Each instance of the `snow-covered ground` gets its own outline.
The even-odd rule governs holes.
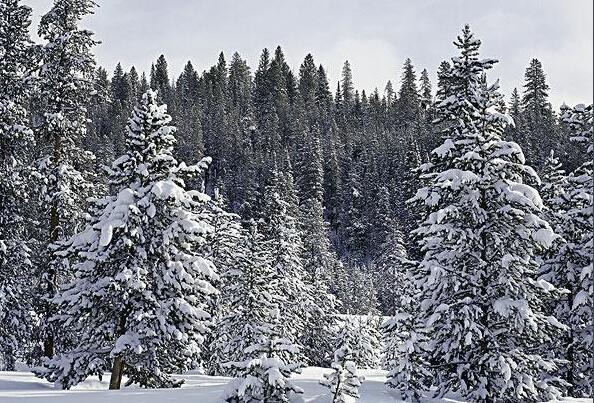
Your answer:
[[[229,378],[207,376],[195,373],[190,373],[180,376],[187,381],[180,389],[158,389],[154,390],[134,388],[128,388],[118,391],[108,391],[108,375],[101,382],[95,377],[91,378],[69,391],[59,390],[54,389],[53,385],[35,377],[29,372],[0,372],[0,403],[24,403],[28,402],[39,403],[107,403],[221,403]],[[364,370],[360,373],[366,377],[362,386],[360,403],[396,403],[401,402],[399,393],[384,386],[385,376],[385,371],[375,370]],[[331,401],[328,389],[320,385],[318,381],[328,369],[309,367],[304,370],[302,374],[296,376],[296,383],[305,390],[301,401],[309,403],[327,403]],[[425,399],[426,403],[449,402],[461,402],[453,397],[447,399]],[[585,403],[591,401],[587,399],[572,399],[565,402],[576,402]]]

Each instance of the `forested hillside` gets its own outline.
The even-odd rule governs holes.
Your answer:
[[[419,256],[410,234],[416,226],[417,212],[405,203],[420,187],[415,168],[429,160],[433,149],[442,143],[443,124],[436,123],[437,105],[450,95],[452,63],[445,61],[438,66],[438,83],[431,83],[426,69],[416,68],[410,59],[404,60],[401,72],[382,89],[368,93],[355,89],[350,64],[345,61],[341,82],[329,84],[323,65],[317,65],[312,55],[306,56],[298,71],[292,71],[286,63],[281,46],[273,51],[264,48],[258,65],[251,68],[236,52],[228,62],[222,52],[216,64],[207,71],[197,73],[189,60],[179,78],[170,77],[165,56],[159,57],[147,73],[139,73],[133,66],[126,72],[119,63],[110,76],[102,66],[97,69],[96,91],[90,111],[91,122],[85,143],[102,165],[118,156],[125,147],[125,127],[131,111],[143,93],[150,88],[157,91],[159,101],[166,104],[177,128],[174,156],[187,163],[199,161],[205,155],[214,160],[205,174],[205,190],[210,195],[217,194],[228,211],[238,214],[244,224],[266,218],[265,189],[280,173],[291,176],[294,189],[285,190],[287,199],[295,202],[300,211],[295,215],[305,242],[318,246],[333,274],[332,291],[348,304],[350,312],[365,313],[376,308],[388,314],[392,308],[387,301],[393,279],[386,276],[385,264],[397,254]],[[548,87],[543,67],[537,59],[532,59],[526,70],[524,87],[499,100],[495,108],[499,113],[506,113],[515,121],[502,134],[502,138],[518,143],[525,154],[527,163],[542,174],[551,152],[566,172],[571,172],[583,158],[580,148],[570,141],[571,131],[560,118],[563,110],[555,111],[548,100]]]

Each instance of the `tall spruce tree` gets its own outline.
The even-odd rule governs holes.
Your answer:
[[[292,373],[299,372],[302,365],[294,360],[300,353],[300,348],[289,337],[285,337],[286,327],[282,325],[286,313],[287,297],[282,294],[278,277],[274,271],[268,243],[253,224],[246,239],[245,260],[241,267],[233,274],[235,278],[229,314],[224,320],[225,325],[231,331],[228,348],[232,361],[227,363],[236,378],[231,384],[226,396],[226,401],[235,403],[256,401],[289,402],[291,395],[303,392],[288,379]]]
[[[243,367],[239,367],[233,364],[243,362],[246,358],[246,349],[251,345],[257,343],[260,333],[259,326],[268,323],[269,313],[275,306],[270,286],[271,278],[270,257],[266,248],[264,239],[252,221],[249,227],[241,234],[240,243],[235,245],[236,251],[231,265],[222,274],[221,294],[226,306],[217,326],[222,331],[216,330],[219,336],[218,347],[226,361],[222,363],[225,373],[235,376],[240,374]]]
[[[270,181],[264,190],[264,195],[261,231],[270,250],[272,269],[272,280],[275,292],[286,297],[279,309],[283,316],[282,321],[279,325],[280,335],[296,344],[304,334],[306,325],[306,318],[303,311],[304,307],[312,305],[315,291],[310,285],[306,285],[305,280],[306,275],[302,260],[302,244],[295,217],[290,216],[290,212],[296,210],[296,206],[289,206],[294,200],[294,195],[287,194],[287,183],[279,172],[275,170],[271,175]],[[296,360],[301,357],[292,357]],[[290,171],[285,174],[290,176]],[[293,178],[287,178],[290,182]]]
[[[546,77],[541,62],[537,59],[532,59],[525,73],[525,79],[524,90],[521,101],[522,110],[521,119],[523,126],[519,127],[519,130],[524,131],[525,144],[520,144],[526,151],[526,157],[528,161],[538,167],[542,166],[550,152],[558,146],[558,131],[556,128],[554,115],[551,105],[548,100],[548,95],[549,87],[546,82]]]
[[[212,314],[216,325],[207,340],[207,345],[204,357],[204,366],[207,374],[222,376],[231,374],[230,369],[226,364],[238,358],[234,355],[238,352],[230,342],[236,331],[236,320],[229,320],[232,307],[231,302],[235,300],[237,287],[236,281],[246,261],[245,256],[246,235],[240,224],[240,216],[227,212],[222,208],[224,201],[220,195],[216,195],[214,202],[211,206],[212,212],[210,223],[213,229],[208,241],[210,249],[209,258],[215,265],[220,276],[220,281],[216,284],[221,293],[213,298]]]
[[[373,262],[372,271],[374,280],[378,295],[378,302],[380,309],[384,314],[395,315],[400,309],[400,299],[408,295],[409,284],[406,279],[406,268],[405,264],[408,258],[404,236],[400,230],[397,223],[393,222],[389,233],[380,245],[377,257]]]
[[[431,104],[433,99],[432,98],[432,89],[431,82],[429,78],[429,75],[426,69],[423,69],[419,78],[419,82],[420,84],[419,88],[419,92],[421,99],[421,103],[424,109],[428,108]]]
[[[91,51],[97,42],[93,38],[93,33],[79,27],[80,20],[94,11],[95,3],[91,0],[55,0],[52,9],[41,18],[38,35],[47,42],[41,48],[42,65],[39,74],[39,80],[42,120],[38,133],[39,154],[38,171],[40,184],[40,214],[45,220],[41,227],[45,246],[42,250],[39,267],[40,288],[43,301],[54,296],[65,274],[61,265],[61,258],[54,255],[55,246],[76,231],[81,223],[85,207],[85,199],[92,192],[88,180],[90,173],[85,171],[93,157],[90,153],[83,150],[80,146],[86,134],[88,101],[94,90],[95,62]],[[55,331],[43,318],[41,333],[44,340],[43,354],[48,358],[54,355]],[[55,312],[51,304],[43,303],[39,310],[44,318],[52,317]]]
[[[418,91],[416,75],[412,61],[407,58],[404,63],[401,81],[401,86],[399,91],[397,104],[396,117],[399,125],[406,130],[406,129],[414,124],[418,119],[420,112],[421,99]]]
[[[183,72],[177,80],[174,95],[175,109],[176,113],[175,117],[178,129],[177,134],[178,141],[176,149],[176,155],[182,160],[192,163],[200,160],[204,154],[204,146],[202,136],[202,128],[201,124],[202,114],[199,97],[199,79],[198,74],[189,60],[185,66]]]
[[[158,93],[159,100],[167,104],[171,113],[173,108],[173,91],[169,75],[168,64],[164,55],[160,55],[151,70],[150,79],[150,87]]]
[[[182,383],[171,378],[170,374],[189,369],[198,359],[211,316],[207,311],[209,300],[216,290],[211,283],[217,279],[215,267],[206,256],[205,242],[212,228],[206,219],[208,196],[198,191],[187,190],[182,177],[201,174],[209,160],[194,166],[179,164],[172,155],[175,127],[169,125],[171,120],[164,105],[157,104],[155,92],[148,91],[135,109],[129,122],[125,154],[115,161],[109,178],[114,193],[94,202],[89,223],[83,231],[71,238],[64,250],[58,252],[59,256],[69,259],[75,274],[73,280],[63,288],[53,300],[61,309],[52,320],[71,329],[77,336],[73,348],[45,361],[43,367],[35,373],[68,389],[92,375],[111,370],[110,389],[119,389],[123,375],[128,376],[128,384],[137,383],[145,387],[175,387]]]
[[[29,37],[28,29],[30,22],[31,9],[23,5],[17,0],[0,1],[0,330],[0,370],[14,370],[16,360],[30,341],[33,323],[31,302],[32,298],[30,285],[33,280],[30,243],[26,231],[32,215],[26,209],[32,195],[29,166],[33,142],[33,133],[29,126],[29,115],[27,108],[31,91],[30,77],[35,65],[32,43]]]
[[[302,259],[306,275],[305,280],[309,287],[313,287],[315,298],[312,305],[308,307],[308,322],[302,342],[306,356],[312,365],[319,365],[327,362],[330,352],[330,343],[333,325],[333,315],[335,311],[335,299],[329,292],[328,278],[338,264],[336,257],[331,250],[327,232],[327,226],[323,218],[323,189],[322,185],[323,175],[320,152],[319,139],[312,133],[304,138],[303,151],[311,157],[311,162],[299,167],[301,174],[298,181],[299,197],[299,219],[303,245]]]
[[[437,101],[442,101],[446,99],[450,95],[451,81],[451,73],[452,65],[447,61],[442,61],[438,67],[437,76],[437,93],[436,95]]]
[[[424,359],[436,368],[434,381],[439,397],[454,389],[473,401],[513,400],[546,400],[560,396],[559,390],[546,374],[554,368],[554,363],[534,353],[534,346],[557,336],[564,327],[554,318],[543,314],[544,301],[551,295],[551,284],[535,278],[538,266],[534,256],[541,250],[549,247],[556,238],[548,223],[541,218],[542,203],[537,191],[524,183],[523,177],[536,175],[525,163],[521,149],[517,144],[501,140],[501,135],[509,119],[494,110],[500,99],[496,85],[484,85],[483,74],[497,62],[491,59],[480,60],[478,51],[481,43],[466,25],[455,43],[461,55],[452,59],[453,66],[449,76],[451,95],[437,106],[440,117],[449,123],[444,135],[445,142],[434,151],[431,162],[422,167],[421,176],[426,185],[417,192],[415,200],[425,208],[425,214],[417,231],[424,256],[415,273],[421,292],[417,328],[429,335]]]
[[[384,342],[383,367],[388,370],[386,385],[399,390],[403,399],[416,403],[420,401],[424,390],[431,384],[436,373],[427,360],[428,341],[430,337],[422,326],[419,326],[417,317],[421,306],[418,297],[421,292],[412,274],[417,263],[403,259],[398,256],[392,267],[396,279],[397,289],[390,318],[383,323],[381,327]]]
[[[99,169],[107,162],[113,161],[115,157],[115,151],[116,145],[114,141],[114,125],[116,119],[112,118],[114,109],[111,100],[111,90],[110,82],[107,71],[103,67],[98,67],[94,86],[95,90],[95,94],[92,98],[88,111],[89,122],[87,126],[87,133],[85,143],[90,151],[96,156],[95,165]],[[118,142],[117,147],[122,146]]]
[[[592,165],[593,151],[592,106],[577,105],[563,114],[562,119],[570,125],[573,134],[572,139],[582,147],[584,158],[584,163],[568,176],[565,192],[560,195],[561,199],[558,203],[562,207],[558,229],[564,240],[557,252],[545,265],[545,278],[555,285],[569,291],[556,302],[554,313],[560,321],[568,325],[569,331],[559,342],[555,343],[560,355],[566,362],[560,369],[561,376],[569,383],[568,395],[578,397],[592,397],[592,286],[592,262],[594,225],[593,219]]]
[[[350,321],[345,321],[337,337],[336,349],[334,352],[331,367],[333,372],[324,375],[320,383],[330,389],[332,403],[344,403],[351,402],[360,397],[359,388],[364,377],[359,375],[356,364],[354,360],[354,349],[356,348],[353,337],[354,329]]]
[[[544,216],[557,234],[561,232],[560,226],[563,221],[563,214],[565,210],[565,189],[567,186],[567,177],[561,163],[552,150],[549,156],[546,160],[540,173],[541,183],[539,192],[543,201],[545,209]]]

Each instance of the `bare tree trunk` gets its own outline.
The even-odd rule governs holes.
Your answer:
[[[45,339],[44,342],[44,356],[50,358],[52,358],[54,354],[54,339],[53,334],[48,334]]]
[[[125,363],[121,354],[114,358],[111,375],[109,389],[114,390],[120,389]],[[125,333],[126,321],[126,315],[122,314],[120,317],[116,334],[117,338]]]
[[[120,389],[124,366],[125,365],[122,357],[123,356],[119,355],[114,358],[112,370],[109,387],[110,390],[115,390]]]

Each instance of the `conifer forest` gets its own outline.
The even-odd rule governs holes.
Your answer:
[[[172,73],[165,48],[148,70],[123,65],[101,66],[95,58],[102,37],[86,28],[85,20],[103,10],[94,0],[53,0],[51,9],[34,22],[31,8],[20,0],[0,0],[0,402],[120,402],[270,403],[293,402],[335,403],[440,402],[505,402],[592,401],[593,135],[591,98],[572,105],[552,106],[546,67],[538,58],[526,57],[522,85],[505,95],[492,71],[499,55],[486,52],[474,25],[460,23],[457,35],[433,40],[450,46],[439,65],[423,67],[407,57],[384,86],[371,91],[355,87],[357,71],[345,60],[339,82],[329,80],[326,67],[308,53],[296,69],[289,66],[282,46],[262,49],[257,65],[251,65],[238,53],[213,55],[212,66],[200,72],[189,60],[180,75]]]

